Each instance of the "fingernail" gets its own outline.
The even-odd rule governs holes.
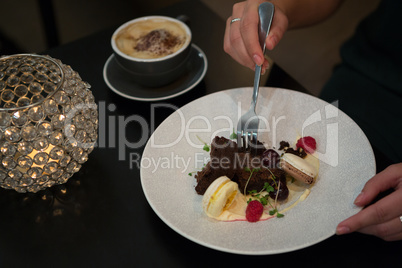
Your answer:
[[[362,200],[364,195],[362,191],[356,198],[354,202],[355,205],[359,205],[359,204]]]
[[[341,235],[345,234],[350,233],[350,228],[346,226],[339,226],[338,228],[337,226],[336,233],[337,235]]]
[[[263,63],[262,59],[259,55],[255,54],[253,57],[254,63],[259,66],[261,66]]]

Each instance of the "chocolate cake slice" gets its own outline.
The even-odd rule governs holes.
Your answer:
[[[274,187],[280,179],[284,187],[286,184],[286,180],[284,171],[277,168],[268,169],[262,165],[262,156],[265,149],[262,143],[259,142],[259,148],[256,154],[252,154],[249,152],[239,151],[238,149],[237,142],[218,136],[213,139],[211,146],[210,157],[211,159],[204,168],[195,175],[197,182],[195,189],[198,194],[203,195],[211,183],[216,179],[222,176],[226,176],[230,179],[238,184],[239,188],[242,193],[254,190],[259,191],[263,189],[265,183],[267,182]],[[247,190],[245,188],[247,184]]]
[[[236,143],[228,139],[221,137],[216,136],[213,140],[211,144],[210,156],[210,160],[204,168],[195,175],[197,181],[197,185],[195,189],[198,194],[203,195],[211,183],[216,179],[222,176],[226,176],[231,179],[235,175],[234,159],[238,149]]]

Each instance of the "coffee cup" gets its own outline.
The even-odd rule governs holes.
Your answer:
[[[117,61],[124,71],[128,72],[136,83],[150,87],[158,87],[169,84],[179,78],[185,71],[190,53],[192,35],[190,29],[185,23],[178,19],[164,16],[146,16],[128,21],[116,29],[111,39],[111,44]]]

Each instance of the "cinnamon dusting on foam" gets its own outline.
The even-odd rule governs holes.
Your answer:
[[[173,21],[162,19],[148,19],[150,20],[136,21],[119,31],[115,37],[116,45],[120,51],[129,56],[136,58],[147,59],[160,58],[174,53],[189,42],[189,37],[184,28],[179,24]]]

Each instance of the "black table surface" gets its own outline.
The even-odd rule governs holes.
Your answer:
[[[99,108],[99,145],[89,156],[88,162],[66,183],[35,194],[20,194],[10,190],[0,189],[0,266],[45,266],[148,267],[208,267],[236,265],[287,265],[329,267],[342,265],[348,267],[395,265],[400,261],[401,242],[386,242],[374,237],[356,233],[344,236],[334,236],[310,247],[292,252],[269,256],[245,256],[217,251],[197,244],[181,236],[161,221],[148,204],[141,187],[139,168],[130,165],[128,158],[131,153],[141,155],[144,146],[136,148],[121,147],[124,138],[133,143],[139,140],[142,134],[141,127],[133,122],[123,125],[117,122],[133,115],[142,116],[149,124],[151,119],[151,103],[128,100],[112,92],[103,81],[103,67],[107,59],[112,53],[110,39],[115,27],[50,50],[44,53],[61,60],[78,72],[84,80],[90,83]],[[208,71],[204,80],[192,90],[166,102],[179,107],[199,97],[221,90],[252,85],[253,73],[237,64],[223,52],[222,44],[225,22],[199,1],[185,1],[164,9],[156,14],[172,16],[188,15],[193,33],[193,40],[205,53],[208,59]],[[156,110],[155,125],[160,124],[173,110]],[[118,160],[123,148],[125,160]]]

